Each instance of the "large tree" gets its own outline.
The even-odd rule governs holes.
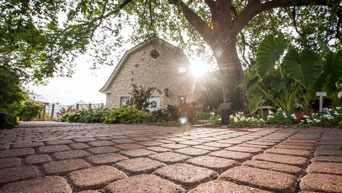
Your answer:
[[[238,85],[244,80],[242,64],[247,64],[253,62],[253,54],[261,38],[270,33],[275,33],[280,30],[290,31],[289,35],[298,41],[298,47],[315,45],[315,40],[319,37],[327,41],[332,40],[338,48],[341,38],[341,0],[207,0],[120,0],[116,1],[102,0],[79,0],[71,1],[65,0],[49,1],[40,0],[32,1],[5,1],[0,3],[1,18],[0,46],[0,59],[18,69],[24,69],[23,74],[34,79],[39,80],[52,76],[54,72],[69,72],[71,61],[78,53],[84,53],[88,49],[97,61],[101,63],[113,63],[112,53],[121,48],[123,42],[122,34],[126,24],[132,26],[130,40],[138,41],[153,36],[157,36],[178,42],[184,48],[205,48],[204,43],[209,46],[218,65],[220,72],[225,102],[233,102],[234,111],[246,109],[248,101],[243,88]]]

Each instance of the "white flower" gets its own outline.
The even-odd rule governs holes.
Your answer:
[[[210,112],[211,115],[215,115],[215,113],[214,112]]]
[[[283,117],[286,118],[287,118],[287,116],[285,112],[283,112]]]
[[[234,117],[234,122],[238,122],[238,118],[236,117]]]
[[[321,120],[317,119],[312,119],[317,123],[321,122]]]
[[[342,108],[340,107],[336,107],[337,110],[340,110]]]
[[[268,114],[271,115],[274,113],[270,110],[268,110]]]
[[[305,115],[302,117],[307,119],[310,118],[309,116]]]
[[[270,115],[268,115],[267,118],[268,119],[274,118],[274,116]]]
[[[309,119],[305,120],[309,123],[312,123],[313,121]]]
[[[293,119],[297,119],[297,118],[295,114],[291,114],[291,117],[293,117]]]

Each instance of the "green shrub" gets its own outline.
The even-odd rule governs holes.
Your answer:
[[[21,108],[21,101],[23,101],[26,93],[24,93],[20,86],[20,82],[19,77],[16,71],[9,66],[2,64],[0,67],[0,80],[1,84],[0,89],[0,129],[6,129],[13,128],[18,122],[18,114]]]
[[[24,104],[19,114],[19,116],[20,120],[27,121],[31,121],[35,119],[40,115],[43,110],[44,107],[43,107],[42,103],[34,101],[30,99],[27,99],[24,103]]]
[[[169,106],[165,109],[160,109],[151,113],[153,118],[153,121],[156,122],[163,122],[174,121],[178,121],[178,119],[179,117],[177,108],[171,105],[167,105]]]
[[[215,126],[217,126],[221,124],[221,121],[222,119],[220,115],[216,115],[213,113],[212,113],[209,119],[209,121],[210,125]]]
[[[209,120],[211,116],[210,112],[197,112],[196,116],[195,116],[194,120]]]
[[[152,115],[144,111],[138,110],[134,107],[130,106],[126,107],[121,107],[117,109],[113,108],[106,117],[104,121],[104,123],[110,124],[117,123],[128,124],[133,123],[137,123],[150,122],[152,119]]]

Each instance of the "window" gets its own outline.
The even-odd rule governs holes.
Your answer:
[[[157,108],[157,102],[156,101],[152,101],[150,104],[150,108]]]
[[[120,102],[120,106],[129,106],[129,97],[121,97]]]
[[[160,53],[155,49],[154,49],[150,52],[150,56],[155,59],[157,59],[160,55]]]
[[[186,104],[186,96],[179,96],[180,105]]]

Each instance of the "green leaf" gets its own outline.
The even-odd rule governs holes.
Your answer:
[[[318,38],[318,43],[320,46],[321,50],[322,50],[327,53],[330,53],[331,51],[327,44],[327,42],[326,44],[323,40],[319,39]]]
[[[278,61],[280,57],[284,52],[284,51],[288,44],[287,40],[285,39],[284,38],[283,34],[279,34],[277,38],[276,38],[272,35],[267,36],[260,44],[260,45],[256,54],[256,64],[258,72],[261,77],[264,77],[267,72],[272,68],[275,66],[276,61]]]
[[[314,52],[310,50],[305,49],[302,53],[298,53],[295,49],[291,49],[284,58],[283,64],[285,73],[287,74],[287,76],[293,79],[298,81],[301,84],[307,89],[314,84],[316,80],[320,75],[322,72],[321,63],[321,59],[319,55],[318,55]]]
[[[258,109],[261,104],[263,99],[261,98],[263,97],[255,96],[251,98],[249,102],[249,106],[248,108],[250,113],[253,113],[258,110]]]

